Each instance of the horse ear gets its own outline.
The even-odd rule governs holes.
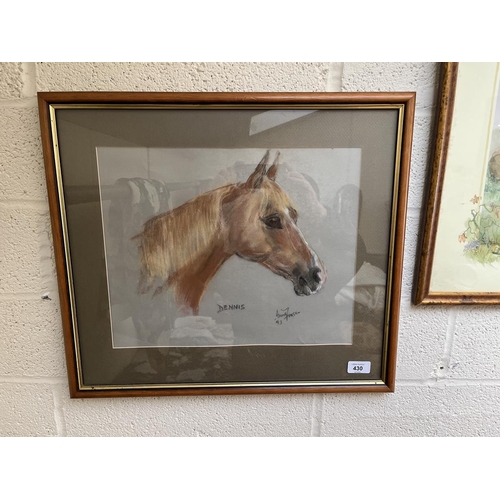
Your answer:
[[[267,163],[269,158],[269,150],[267,150],[264,156],[258,165],[255,170],[249,177],[245,184],[246,187],[252,189],[257,189],[261,186],[264,176],[266,172]]]
[[[267,172],[267,176],[270,180],[275,181],[278,169],[278,165],[280,154],[280,152],[277,152],[275,159],[272,165]]]

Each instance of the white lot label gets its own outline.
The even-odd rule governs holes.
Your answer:
[[[348,362],[347,371],[348,373],[365,374],[369,374],[371,369],[371,362],[369,361],[350,361]]]

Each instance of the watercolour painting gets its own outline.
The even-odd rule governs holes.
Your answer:
[[[445,78],[450,82],[442,95],[446,117],[446,128],[443,117],[441,123],[444,140],[441,148],[437,147],[425,228],[415,300],[416,303],[500,303],[500,81],[500,63],[446,63],[443,69]]]
[[[405,221],[415,93],[337,94],[300,94],[40,93],[39,104],[70,384],[71,397],[289,392],[393,391],[394,382]]]

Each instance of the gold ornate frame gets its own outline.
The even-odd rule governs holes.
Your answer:
[[[416,264],[415,280],[413,292],[413,301],[415,305],[424,304],[500,304],[500,292],[439,292],[431,290],[431,276],[433,265],[443,189],[445,184],[445,177],[451,129],[452,127],[459,69],[459,62],[446,62],[441,64],[439,96],[435,129],[435,140],[430,173],[428,180],[426,196],[427,201],[423,218]]]

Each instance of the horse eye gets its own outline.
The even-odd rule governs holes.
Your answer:
[[[267,227],[275,229],[282,229],[281,221],[279,217],[277,216],[273,216],[264,220],[264,224],[265,223]]]

